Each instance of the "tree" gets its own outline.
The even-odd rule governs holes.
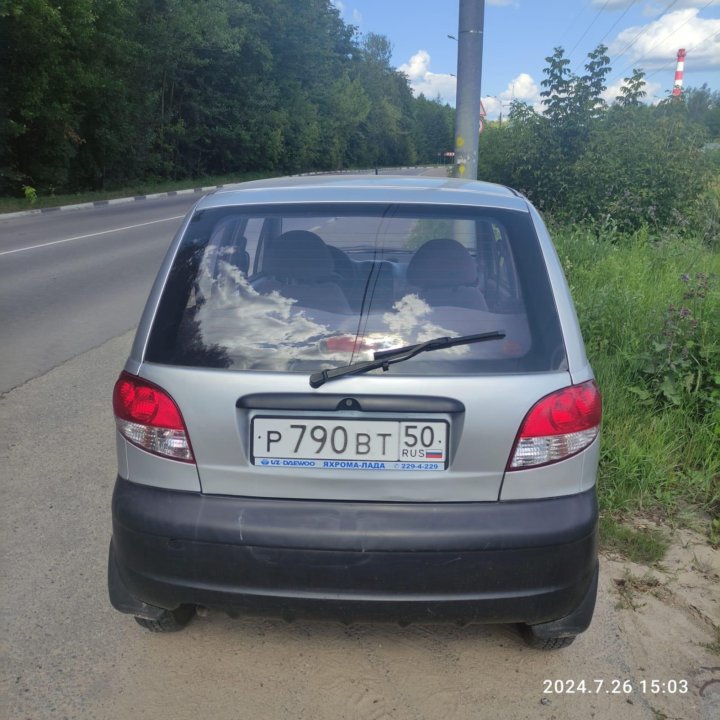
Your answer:
[[[1,166],[3,191],[22,183],[44,190],[62,186],[68,182],[69,163],[86,141],[81,132],[84,97],[97,87],[97,79],[93,72],[93,41],[97,18],[92,0],[69,0],[60,4],[42,0],[8,0],[0,11],[3,33],[0,43],[0,59],[3,69],[1,95],[7,112],[0,126],[2,134]],[[111,2],[109,13],[116,8]]]
[[[574,77],[569,68],[570,62],[564,55],[564,50],[561,46],[554,48],[553,55],[545,58],[547,65],[542,72],[547,76],[541,81],[541,85],[544,89],[540,94],[543,99],[542,102],[545,107],[545,116],[554,123],[561,123],[571,114],[573,103],[573,95]]]
[[[0,6],[0,56],[5,72],[0,75],[0,101],[6,111],[0,119],[0,182],[3,192],[18,193],[25,183],[43,192],[110,187],[154,178],[179,178],[255,170],[288,172],[350,165],[403,164],[414,161],[418,122],[431,132],[405,77],[391,66],[392,47],[386,37],[370,34],[361,39],[352,26],[344,24],[331,0],[92,0],[5,0]],[[436,136],[451,109],[445,109],[437,115]]]
[[[454,143],[454,109],[447,104],[443,104],[439,97],[434,100],[428,99],[421,93],[414,101],[414,119],[413,142],[420,162],[437,162],[439,153],[452,150]]]
[[[606,53],[608,48],[601,44],[588,55],[588,61],[585,65],[585,74],[575,79],[573,97],[575,107],[574,109],[581,121],[587,122],[600,116],[607,105],[601,95],[606,89],[605,80],[611,69],[609,64],[610,60]]]
[[[562,49],[558,47],[548,59],[543,93],[545,112],[541,114],[521,103],[513,103],[507,126],[490,128],[481,136],[479,176],[521,189],[543,209],[568,219],[610,222],[622,230],[634,230],[644,225],[651,226],[686,223],[712,186],[712,153],[703,150],[718,98],[706,90],[688,92],[683,102],[666,102],[654,107],[645,106],[641,101],[644,94],[644,73],[636,69],[613,106],[608,108],[602,99],[606,77],[610,69],[604,46],[600,46],[589,55],[584,74],[578,77],[570,73]]]
[[[702,124],[707,128],[711,138],[720,138],[720,91],[711,91],[706,83],[699,88],[686,87],[681,96],[687,108],[688,116],[692,121]]]
[[[643,98],[647,95],[645,88],[645,74],[643,70],[634,68],[632,76],[624,79],[624,83],[620,90],[620,95],[616,97],[617,104],[622,107],[639,107]]]
[[[394,70],[390,63],[392,48],[386,37],[369,32],[364,38],[360,48],[359,61],[354,68],[370,102],[369,113],[356,132],[352,141],[352,159],[355,164],[366,166],[410,164],[415,161],[415,151],[412,140],[413,123],[412,118],[413,97],[406,76]]]

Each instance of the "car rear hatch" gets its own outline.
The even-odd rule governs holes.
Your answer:
[[[145,354],[132,370],[165,390],[176,402],[184,419],[204,493],[265,497],[394,501],[495,501],[499,496],[503,477],[524,417],[538,399],[571,384],[558,315],[542,252],[528,211],[519,208],[454,206],[446,204],[315,203],[218,207],[197,211],[189,222],[162,283],[142,347]],[[441,338],[463,338],[491,333],[489,341],[463,343],[376,368],[358,367],[397,350]],[[325,371],[337,374],[347,367],[363,372],[310,383]]]

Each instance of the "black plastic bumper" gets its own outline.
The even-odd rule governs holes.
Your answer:
[[[157,607],[171,609],[186,603],[246,612],[289,617],[315,615],[348,621],[359,618],[411,621],[509,622],[544,623],[564,618],[582,606],[590,609],[572,621],[581,630],[588,625],[593,609],[597,567],[597,504],[594,490],[566,497],[526,501],[475,503],[380,503],[284,500],[204,495],[149,487],[118,479],[113,498],[113,536],[111,546],[109,579],[111,602],[119,610],[150,618]]]

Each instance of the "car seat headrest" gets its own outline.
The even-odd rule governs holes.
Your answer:
[[[332,277],[334,272],[334,264],[332,256],[328,248],[319,236],[309,231],[301,230],[294,230],[284,233],[274,240],[267,258],[264,269],[269,275],[292,279],[318,281]]]
[[[476,262],[465,247],[457,241],[450,239],[433,239],[422,245],[416,252],[408,265],[407,276],[409,284],[424,288],[472,285],[476,283],[478,275]]]

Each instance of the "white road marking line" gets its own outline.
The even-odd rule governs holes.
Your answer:
[[[185,214],[147,222],[129,226],[102,231],[74,237],[62,239],[41,244],[0,252],[0,256],[41,248],[53,245],[72,241],[127,230],[133,229],[162,222],[166,222],[183,218]]]

